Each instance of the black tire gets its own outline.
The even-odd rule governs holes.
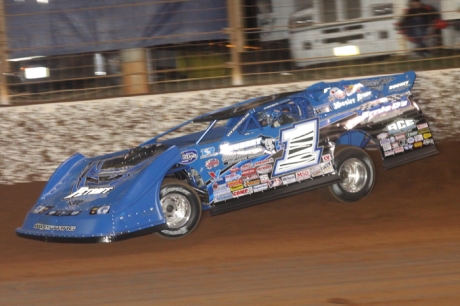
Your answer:
[[[168,178],[164,180],[160,189],[160,201],[168,228],[156,233],[164,238],[173,239],[181,238],[191,233],[197,226],[201,217],[202,208],[199,196],[196,193],[189,185],[179,180]]]
[[[331,185],[327,187],[330,194],[336,200],[346,203],[357,201],[364,197],[368,196],[372,190],[375,182],[375,169],[374,164],[370,156],[363,150],[357,147],[340,145],[335,148],[334,155],[334,163],[339,174],[342,178],[341,182]]]

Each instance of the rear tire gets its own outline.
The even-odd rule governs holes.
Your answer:
[[[336,200],[346,203],[357,201],[364,197],[368,196],[372,190],[375,182],[375,168],[371,157],[363,150],[357,147],[351,146],[336,146],[334,154],[334,163],[339,174],[342,178],[341,182],[331,185],[327,187],[330,194]]]
[[[173,239],[181,238],[191,233],[197,226],[201,217],[201,203],[199,197],[193,189],[187,184],[179,180],[167,178],[162,183],[160,191],[160,200],[161,206],[166,222],[168,228],[160,231],[157,234],[164,238]]]

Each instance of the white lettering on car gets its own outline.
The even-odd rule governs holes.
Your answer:
[[[409,81],[404,81],[406,82],[403,82],[392,85],[389,86],[389,90],[397,89],[401,87],[405,87],[409,85]]]
[[[321,158],[322,148],[317,148],[318,134],[318,119],[308,121],[298,124],[296,124],[292,127],[280,131],[280,141],[284,143],[285,145],[284,153],[282,158],[276,160],[273,173],[273,176],[277,176],[286,173],[302,169],[319,163]]]
[[[105,194],[111,191],[114,187],[91,188],[85,186],[86,187],[81,187],[80,189],[73,193],[68,196],[64,197],[64,199],[69,199],[82,196],[91,195],[96,195]]]

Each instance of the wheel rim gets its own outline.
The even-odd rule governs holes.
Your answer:
[[[163,197],[160,201],[162,208],[163,213],[166,219],[166,222],[169,228],[177,229],[183,226],[190,219],[191,213],[191,205],[187,198],[180,194],[172,193]]]
[[[342,178],[340,185],[345,191],[351,193],[355,193],[361,191],[366,184],[368,175],[365,164],[361,160],[354,158],[350,158],[345,161],[340,168],[339,174]]]

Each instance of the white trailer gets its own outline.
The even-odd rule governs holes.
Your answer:
[[[302,10],[294,12],[291,16],[289,24],[290,30],[289,41],[292,56],[298,67],[302,67],[318,63],[340,60],[346,58],[356,58],[376,56],[402,52],[406,52],[409,48],[407,41],[397,31],[395,24],[407,6],[407,0],[310,0],[309,5]]]

